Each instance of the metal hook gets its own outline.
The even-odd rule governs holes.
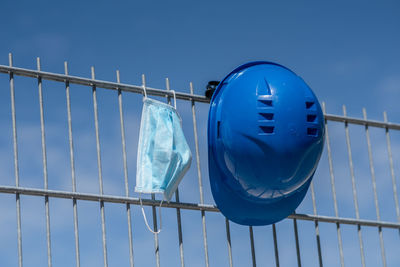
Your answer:
[[[176,94],[175,90],[169,90],[173,93],[174,101],[174,107],[176,110]]]
[[[144,94],[144,98],[147,98],[146,85],[145,76],[146,75],[142,74],[142,86]]]

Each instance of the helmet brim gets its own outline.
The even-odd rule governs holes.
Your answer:
[[[212,179],[210,179],[211,190],[216,204],[219,209],[229,220],[242,225],[252,225],[252,226],[273,224],[287,217],[292,214],[304,198],[306,194],[312,179],[312,177],[301,187],[297,191],[293,192],[288,196],[286,196],[279,200],[271,203],[265,203],[255,202],[244,198],[232,191],[230,187],[224,184],[228,177],[223,177],[224,174],[219,169],[214,158],[213,153],[209,150],[209,169]]]

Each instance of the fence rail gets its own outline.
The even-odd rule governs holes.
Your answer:
[[[124,91],[144,94],[143,86],[132,85],[105,81],[74,76],[47,72],[0,65],[0,73],[12,74],[22,76],[36,78],[40,77],[41,79],[62,82],[67,82],[71,84],[75,84],[89,86],[96,86],[97,88],[101,88],[115,90],[120,90]],[[330,114],[324,114],[326,119],[331,121],[352,123],[351,124],[365,125],[373,127],[386,128],[396,130],[400,130],[400,124],[363,119],[349,117]],[[179,90],[176,90],[176,98],[179,99],[205,103],[209,103],[210,100],[204,96],[192,94],[183,93]],[[157,96],[173,98],[175,93],[170,92],[167,90],[153,88],[145,86],[147,94]]]
[[[164,97],[169,101],[174,94],[171,90],[168,78],[166,82],[166,90],[147,87],[144,75],[142,79],[142,85],[120,84],[119,72],[117,72],[117,82],[102,81],[95,78],[94,67],[91,79],[68,75],[68,67],[65,62],[65,75],[41,71],[39,58],[37,62],[37,70],[25,69],[12,66],[12,58],[10,54],[8,66],[0,65],[0,73],[9,75],[9,82],[11,101],[12,139],[15,186],[4,185],[0,184],[0,194],[16,195],[18,266],[23,267],[22,247],[21,195],[41,197],[45,199],[47,264],[49,267],[53,265],[52,237],[51,232],[49,203],[54,199],[71,199],[73,203],[75,262],[77,267],[81,266],[80,232],[78,226],[78,201],[99,202],[101,218],[103,263],[105,267],[109,266],[106,226],[105,203],[116,203],[126,206],[126,220],[128,226],[129,248],[129,265],[134,267],[134,241],[132,229],[131,205],[140,205],[139,198],[130,196],[129,192],[125,132],[121,92],[126,92],[142,94],[145,87],[148,95]],[[400,213],[395,172],[395,165],[392,153],[390,131],[400,131],[400,124],[388,122],[385,112],[383,121],[368,120],[365,109],[363,119],[348,117],[344,106],[342,115],[327,114],[323,105],[326,131],[326,153],[329,165],[329,177],[335,216],[318,215],[317,209],[314,182],[310,189],[313,214],[295,213],[287,217],[293,221],[294,240],[296,249],[296,262],[299,267],[310,259],[302,256],[302,246],[300,221],[313,221],[314,225],[318,263],[320,267],[330,265],[324,259],[320,235],[320,223],[328,223],[336,226],[339,260],[336,264],[345,265],[346,246],[340,225],[353,225],[357,227],[361,266],[365,266],[368,256],[365,251],[363,231],[364,227],[375,227],[378,231],[382,267],[395,263],[396,267],[400,262],[387,256],[382,229],[400,229]],[[20,185],[17,131],[14,76],[23,76],[37,79],[39,94],[42,161],[44,188],[24,187]],[[70,156],[72,187],[71,191],[53,190],[48,188],[46,143],[42,88],[44,79],[63,83],[66,91],[69,150]],[[78,192],[76,188],[74,145],[73,140],[70,95],[69,87],[74,84],[86,86],[92,90],[99,185],[99,194]],[[118,94],[119,115],[121,130],[121,141],[123,158],[125,195],[108,195],[104,193],[98,114],[97,93],[98,88],[115,90]],[[180,265],[183,267],[190,258],[184,256],[182,221],[181,209],[199,211],[202,228],[202,247],[204,251],[204,266],[210,266],[209,243],[206,216],[208,212],[219,213],[218,207],[205,203],[200,153],[195,102],[210,103],[206,97],[194,94],[192,84],[190,84],[190,93],[184,93],[176,89],[176,98],[190,102],[192,115],[199,199],[199,203],[180,202],[179,189],[175,195],[175,201],[163,203],[162,208],[176,209],[176,217]],[[359,201],[354,170],[354,158],[350,142],[349,125],[359,125],[364,127],[368,151],[368,161],[371,177],[376,216],[376,220],[362,219],[360,215]],[[339,217],[338,200],[336,189],[337,178],[334,174],[332,149],[328,126],[330,121],[342,123],[344,127],[346,148],[351,181],[353,203],[355,210],[355,218]],[[369,128],[383,128],[385,132],[387,155],[389,162],[392,192],[396,210],[397,222],[381,220],[378,198],[375,169]],[[226,264],[241,266],[242,263],[235,263],[235,255],[232,248],[232,223],[225,219],[226,243],[228,250]],[[162,203],[152,195],[151,199],[143,199],[143,205],[151,207],[154,231],[157,231],[161,224],[156,215],[156,207]],[[257,266],[257,235],[253,227],[248,227],[252,266]],[[272,232],[275,266],[282,266],[282,256],[279,252],[277,227],[274,223]],[[156,266],[161,266],[159,234],[154,234],[154,259]]]
[[[39,189],[7,186],[0,186],[0,193],[15,194],[20,194],[24,195],[49,197],[80,200],[93,201],[97,202],[102,201],[110,203],[131,204],[136,205],[140,205],[140,198],[108,195],[83,193],[64,191]],[[380,221],[364,220],[348,218],[303,214],[296,213],[289,216],[289,218],[310,221],[316,221],[354,225],[371,226],[378,226],[386,228],[400,229],[400,223],[395,223]],[[170,201],[172,202],[163,202],[162,205],[163,208],[169,208],[204,211],[211,212],[220,212],[216,206],[208,204],[187,203]],[[159,200],[143,199],[141,205],[146,206],[159,207],[161,203]]]

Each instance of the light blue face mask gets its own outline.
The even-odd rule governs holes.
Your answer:
[[[135,191],[141,193],[162,193],[165,200],[169,201],[177,188],[184,175],[190,167],[192,157],[191,152],[182,130],[181,119],[176,110],[176,100],[175,93],[173,90],[175,107],[159,101],[148,98],[144,87],[145,94],[141,120],[137,159],[137,165],[136,184]],[[144,211],[142,206],[142,211],[149,230],[153,232],[148,225]],[[160,219],[160,228],[161,226],[161,217]]]

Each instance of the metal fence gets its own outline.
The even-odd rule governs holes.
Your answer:
[[[207,179],[206,142],[205,128],[209,99],[195,94],[191,82],[187,93],[177,90],[178,107],[183,117],[185,134],[189,136],[194,157],[191,170],[175,194],[174,201],[162,204],[163,232],[153,235],[152,248],[147,242],[151,236],[145,229],[138,207],[139,199],[133,192],[135,164],[135,148],[130,155],[128,143],[137,143],[137,136],[126,135],[127,126],[138,132],[141,106],[140,100],[145,86],[148,95],[169,100],[173,95],[167,78],[165,90],[147,87],[144,75],[140,86],[121,83],[119,72],[116,73],[116,82],[97,80],[92,66],[90,79],[69,75],[67,62],[64,64],[65,74],[43,72],[38,58],[36,70],[14,67],[9,54],[9,65],[0,65],[0,87],[2,103],[0,122],[4,136],[0,137],[2,161],[8,155],[8,167],[0,166],[0,244],[0,266],[96,266],[100,263],[105,266],[337,266],[400,266],[399,250],[400,216],[395,173],[398,169],[398,150],[391,147],[400,148],[400,124],[389,123],[385,112],[383,121],[368,120],[365,108],[362,119],[347,116],[345,106],[342,115],[327,114],[323,104],[326,128],[326,145],[322,159],[306,198],[295,214],[275,225],[262,227],[247,227],[234,224],[225,219],[213,203]],[[75,141],[86,126],[91,128],[91,137],[96,153],[89,157],[76,159],[84,149],[77,150]],[[144,199],[143,204],[152,214],[154,231],[161,226],[155,211],[160,202],[153,194],[150,199]],[[61,92],[63,96],[56,105],[46,102],[45,90]],[[78,175],[76,168],[93,164],[97,164],[96,175]],[[75,86],[78,96],[79,110],[74,115],[71,92]],[[54,139],[49,146],[49,135],[62,135],[67,146],[62,146]],[[120,181],[121,188],[107,190],[104,180],[111,181]],[[118,124],[119,141],[112,138],[107,129],[117,125],[116,120]],[[30,143],[40,136],[40,146],[36,146],[37,156],[32,156]],[[36,124],[38,134],[23,134],[27,125]],[[110,156],[103,149],[105,143],[117,151],[119,156]],[[65,123],[65,127],[48,127],[46,116],[52,121]],[[85,234],[95,228],[100,227],[98,240]],[[95,220],[81,219],[94,210],[100,216]],[[67,162],[55,160],[52,156],[62,152],[66,155]],[[29,165],[40,157],[40,172]],[[21,167],[19,153],[29,153],[25,156],[25,165]],[[51,183],[51,177],[68,177],[68,184],[60,178],[53,178],[58,181]],[[136,107],[126,106],[126,97],[132,104],[135,96]],[[102,94],[103,110],[98,114],[101,107],[98,94]],[[19,89],[21,103],[18,107],[16,96]],[[18,121],[19,107],[25,115]],[[65,243],[71,243],[66,250],[59,249]],[[73,121],[77,119],[81,121],[73,130]],[[96,203],[100,207],[86,206],[88,202]],[[112,109],[115,120],[107,119]],[[57,204],[59,198],[71,204]],[[111,98],[116,99],[113,106],[107,102]],[[89,121],[84,113],[93,112]],[[99,188],[97,192],[89,192],[91,187]],[[37,199],[44,200],[44,205],[36,203]],[[31,208],[35,210],[34,215],[28,215]],[[101,114],[107,125],[102,126]],[[15,86],[20,78],[21,88]],[[16,220],[8,217],[16,213]],[[25,136],[22,144],[19,135]],[[117,167],[113,158],[120,161]],[[79,108],[90,105],[90,109]],[[57,111],[63,110],[62,117]],[[6,101],[6,91],[10,93]]]

